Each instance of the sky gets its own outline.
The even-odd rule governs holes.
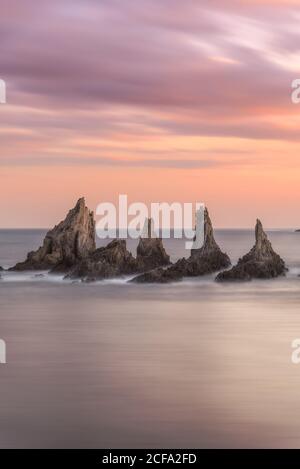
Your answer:
[[[129,202],[205,202],[216,227],[253,227],[258,216],[268,228],[300,227],[300,107],[291,102],[291,82],[300,76],[300,9],[299,0],[122,0],[0,0],[0,78],[5,80],[7,88],[7,104],[0,104],[0,227],[49,227],[61,220],[81,195],[93,211],[100,202],[117,202],[119,194],[128,194]]]

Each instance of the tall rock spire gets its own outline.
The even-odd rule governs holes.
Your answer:
[[[184,277],[195,277],[204,275],[219,271],[230,266],[230,260],[227,254],[222,252],[214,238],[213,228],[207,208],[205,209],[204,218],[204,242],[202,247],[198,249],[193,249],[189,258],[187,259],[184,258],[179,260],[173,265],[165,269],[159,268],[138,276],[132,281],[139,283],[166,283],[180,280]]]
[[[149,218],[150,219],[146,219],[142,236],[139,241],[137,249],[137,256],[136,258],[138,266],[138,271],[144,271],[153,269],[162,266],[166,266],[170,264],[170,258],[166,252],[163,244],[162,239],[156,237],[153,224],[154,224],[153,220]]]
[[[264,231],[261,221],[257,219],[255,230],[255,244],[251,250],[238,261],[237,265],[228,271],[221,272],[217,277],[217,281],[244,280],[250,280],[254,278],[273,278],[282,275],[284,275],[287,269],[284,262],[278,254],[273,249],[272,245]]]
[[[84,198],[80,198],[77,202],[74,208],[69,211],[65,219],[62,221],[46,234],[42,246],[36,251],[28,253],[26,260],[18,264],[10,270],[16,270],[20,271],[31,270],[44,270],[65,271],[77,262],[88,255],[96,249],[95,240],[95,224],[93,214],[86,206]]]
[[[192,249],[191,254],[191,258],[196,258],[200,257],[209,256],[218,252],[220,253],[221,251],[218,245],[215,240],[214,236],[214,232],[211,220],[207,208],[205,208],[204,215],[204,241],[202,247],[198,249]]]

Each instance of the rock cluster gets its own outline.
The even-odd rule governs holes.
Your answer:
[[[70,270],[66,277],[74,279],[82,279],[85,281],[92,281],[121,276],[135,274],[166,265],[170,264],[170,259],[163,246],[161,239],[153,237],[152,224],[152,220],[147,220],[148,232],[145,236],[149,234],[149,238],[140,238],[137,250],[137,257],[135,258],[127,249],[125,240],[114,240],[105,247],[99,248],[79,262]]]
[[[125,240],[114,240],[104,247],[96,249],[95,238],[95,223],[92,212],[85,206],[85,200],[81,198],[63,221],[56,226],[46,234],[42,245],[38,250],[29,253],[26,260],[16,265],[9,270],[15,271],[38,270],[49,270],[53,273],[66,273],[66,277],[74,279],[78,278],[88,281],[141,273],[154,268],[168,265],[171,261],[163,246],[162,240],[154,237],[152,227],[152,220],[147,220],[147,230],[146,237],[141,237],[137,249],[136,259],[127,249]]]
[[[287,269],[284,262],[278,254],[273,250],[272,246],[265,233],[261,221],[257,220],[255,231],[255,235],[256,241],[254,246],[249,253],[242,257],[232,269],[220,273],[215,280],[220,281],[229,281],[238,280],[242,281],[254,279],[254,278],[261,279],[267,279],[277,277],[281,275],[284,275]]]
[[[228,267],[232,264],[227,254],[223,253],[214,238],[213,229],[207,208],[205,209],[204,218],[204,242],[201,248],[192,250],[189,259],[181,259],[166,269],[156,269],[138,276],[132,280],[132,282],[141,283],[166,283],[180,280],[184,277],[196,277],[212,273]]]
[[[65,278],[77,279],[79,278],[85,281],[92,281],[136,273],[137,266],[135,258],[132,255],[127,249],[125,240],[114,240],[107,245],[107,246],[96,249],[96,250],[76,264],[71,269]]]
[[[196,277],[221,271],[215,280],[221,281],[240,280],[249,280],[253,278],[271,278],[283,275],[287,270],[284,262],[274,250],[263,229],[261,222],[257,220],[255,231],[256,241],[251,251],[239,260],[237,265],[228,270],[231,264],[228,255],[222,252],[215,240],[211,221],[207,208],[204,213],[204,242],[200,249],[192,249],[189,259],[180,259],[174,264],[170,264],[170,258],[166,252],[161,239],[154,234],[152,220],[146,220],[145,232],[139,240],[136,258],[127,249],[125,240],[113,240],[107,246],[96,249],[95,238],[95,223],[92,212],[86,207],[84,198],[80,198],[66,218],[46,234],[42,246],[36,251],[30,252],[25,260],[9,270],[23,271],[28,270],[47,270],[65,273],[67,278],[91,281],[127,275],[136,275],[131,281],[138,283],[166,283],[178,281],[185,277]]]
[[[30,270],[50,270],[54,272],[65,272],[76,263],[87,256],[96,249],[95,240],[95,224],[92,212],[86,207],[84,198],[80,198],[73,209],[70,210],[66,218],[46,234],[42,245],[37,251],[31,252],[27,255],[27,259],[23,262],[17,264],[9,270],[23,271]]]

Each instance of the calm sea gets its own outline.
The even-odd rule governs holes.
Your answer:
[[[73,284],[55,276],[35,277],[34,273],[3,273],[0,283],[0,336],[7,344],[7,365],[0,365],[0,448],[7,448],[112,448],[116,447],[127,448],[177,448],[300,447],[300,365],[291,364],[291,342],[300,335],[300,233],[276,231],[268,233],[273,245],[290,267],[287,277],[269,281],[255,281],[244,284],[216,284],[211,276],[171,285],[128,285],[124,279],[88,284]],[[40,245],[45,232],[33,230],[1,230],[0,235],[0,265],[7,267],[25,258],[26,253]],[[217,241],[234,261],[252,247],[254,240],[252,231],[225,230],[216,232]],[[186,254],[182,240],[169,240],[164,243],[173,260]]]

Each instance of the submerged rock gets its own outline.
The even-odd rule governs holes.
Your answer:
[[[170,258],[167,254],[163,245],[162,239],[155,237],[153,229],[153,221],[149,218],[146,222],[146,233],[140,238],[139,243],[137,249],[137,255],[136,259],[137,263],[137,271],[145,271],[153,269],[158,267],[170,265]]]
[[[129,275],[137,272],[137,264],[135,259],[127,249],[125,240],[120,240],[116,239],[109,243],[107,246],[99,248],[79,262],[72,268],[65,278],[74,279],[81,279],[87,282],[116,277],[124,275]]]
[[[166,269],[162,268],[157,268],[139,275],[131,280],[129,281],[132,283],[169,283],[178,281],[182,280],[182,277],[178,270],[171,268],[174,266],[170,266],[172,267]]]
[[[220,273],[215,280],[220,281],[231,281],[236,280],[245,281],[250,280],[255,278],[260,279],[267,279],[277,277],[281,275],[284,275],[287,270],[284,262],[278,254],[273,250],[272,246],[265,233],[261,221],[257,220],[255,231],[255,235],[256,241],[254,246],[249,253],[242,257],[232,269]]]
[[[193,249],[189,258],[187,259],[181,259],[166,269],[156,269],[138,276],[131,280],[132,282],[141,283],[163,283],[172,282],[180,280],[184,277],[194,277],[201,276],[212,273],[230,266],[231,264],[230,260],[227,254],[223,253],[214,238],[213,229],[207,208],[205,209],[204,216],[204,242],[202,247],[198,249]]]
[[[17,264],[9,270],[21,271],[30,270],[50,270],[54,272],[65,272],[72,266],[95,250],[95,224],[92,212],[86,207],[84,198],[80,198],[73,209],[70,210],[66,218],[47,233],[44,239],[43,244],[37,251],[31,252],[27,255],[27,259],[23,262]]]

